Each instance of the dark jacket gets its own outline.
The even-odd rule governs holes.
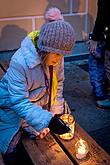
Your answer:
[[[108,50],[110,50],[110,0],[98,0],[98,8],[97,15],[94,28],[93,31],[93,33],[92,40],[97,41],[101,40],[100,39],[101,34],[104,33],[105,35],[105,48]]]

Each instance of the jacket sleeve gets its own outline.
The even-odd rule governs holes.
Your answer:
[[[47,112],[49,111],[43,109],[39,106],[35,105],[35,104],[30,102],[29,98],[29,94],[28,89],[26,77],[24,68],[19,64],[15,62],[12,61],[10,65],[10,67],[7,72],[8,80],[8,84],[9,98],[12,106],[11,107],[12,110],[16,112],[19,116],[20,117],[26,120],[26,122],[32,126],[38,131],[42,130],[44,128],[48,127],[48,125],[52,117],[53,116],[51,112]]]
[[[100,35],[101,37],[102,32],[104,32],[105,24],[105,4],[104,0],[98,0],[97,9],[97,15],[94,27],[92,36],[92,40],[97,41],[101,40],[100,39]]]
[[[63,94],[63,90],[64,76],[64,59],[63,57],[60,63],[57,67],[56,70],[57,68],[57,76],[58,84],[56,98],[54,104],[51,108],[51,111],[55,114],[62,114],[63,112],[63,105],[64,101]]]

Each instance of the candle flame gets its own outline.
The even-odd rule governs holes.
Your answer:
[[[79,141],[81,146],[85,147],[84,140],[80,139]]]
[[[84,143],[84,140],[80,139],[79,142],[80,144],[78,148],[78,153],[83,154],[87,153],[86,152],[86,147]]]

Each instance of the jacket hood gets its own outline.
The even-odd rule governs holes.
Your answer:
[[[31,68],[33,68],[41,63],[41,60],[37,51],[36,50],[36,49],[30,37],[28,35],[21,43],[21,49],[23,53],[24,58],[28,67]]]

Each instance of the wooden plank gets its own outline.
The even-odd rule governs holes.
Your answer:
[[[5,73],[6,69],[7,70],[9,66],[9,60],[4,60],[6,61],[0,61],[0,80],[2,78]]]
[[[62,140],[62,139],[58,137],[60,136],[53,135],[56,140],[60,145],[69,157],[73,158],[73,160],[74,160],[80,165],[110,165],[110,156],[94,141],[96,140],[94,140],[88,135],[86,131],[79,126],[80,125],[76,123],[75,133],[74,138],[68,141],[64,140]],[[88,155],[87,153],[87,157],[81,160],[78,160],[75,155],[75,144],[80,138],[86,141],[89,145],[89,150],[90,148]]]
[[[5,165],[1,154],[0,155],[0,165]]]
[[[3,60],[5,61],[0,61],[0,63],[3,67],[6,71],[7,70],[9,66],[10,61],[8,60]]]
[[[1,80],[4,74],[4,73],[1,69],[0,67],[0,80]]]
[[[51,134],[49,134],[43,139],[38,139],[35,141],[31,140],[27,137],[24,137],[22,141],[25,148],[32,161],[34,165],[63,165],[61,164],[66,165],[73,165],[73,163],[71,161],[63,151],[59,145],[58,145],[54,139]]]

